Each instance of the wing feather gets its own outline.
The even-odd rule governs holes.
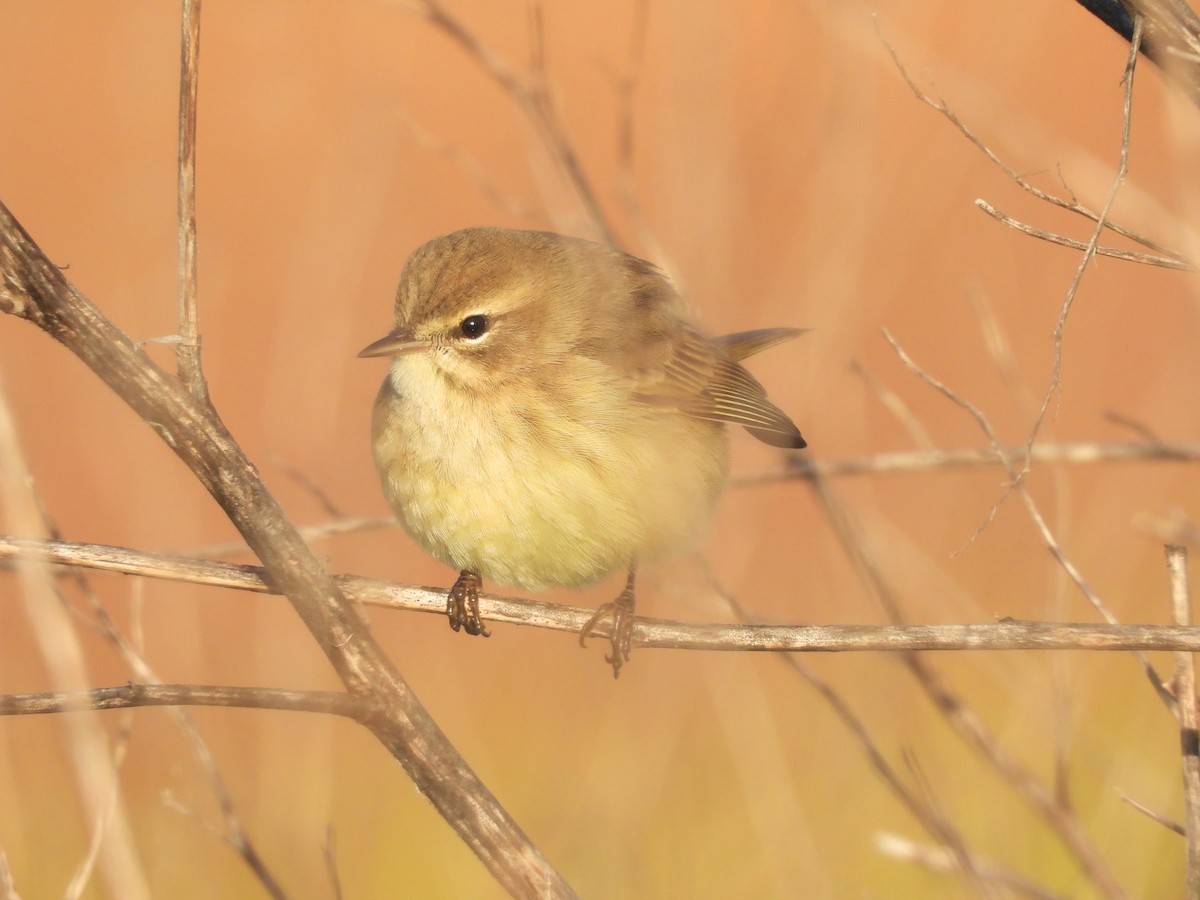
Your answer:
[[[670,405],[697,419],[743,425],[754,437],[772,446],[794,449],[805,448],[806,442],[792,420],[768,399],[765,388],[737,361],[801,333],[795,329],[771,329],[735,334],[709,341],[686,324],[680,340],[670,341],[664,336],[657,349],[665,356],[658,365],[640,369],[633,395],[646,402]]]

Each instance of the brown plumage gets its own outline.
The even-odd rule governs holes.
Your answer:
[[[801,332],[794,329],[771,329],[706,339],[686,320],[680,296],[652,264],[609,247],[552,233],[476,227],[434,239],[413,253],[400,280],[393,331],[359,355],[395,357],[376,404],[373,429],[375,456],[386,495],[403,526],[433,555],[463,572],[447,600],[452,627],[487,634],[478,614],[478,591],[483,577],[532,589],[586,584],[625,568],[631,573],[622,597],[601,609],[582,635],[611,614],[614,673],[629,655],[633,603],[633,571],[638,565],[690,547],[710,514],[728,473],[728,442],[723,424],[737,424],[773,447],[803,448],[801,433],[739,361]]]

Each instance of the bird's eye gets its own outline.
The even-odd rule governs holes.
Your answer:
[[[463,319],[459,326],[461,334],[468,339],[474,340],[482,337],[488,330],[490,324],[488,319],[485,315],[479,314],[474,314]]]

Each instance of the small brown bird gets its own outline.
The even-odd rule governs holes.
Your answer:
[[[691,547],[707,520],[728,476],[729,452],[725,423],[740,424],[764,443],[791,450],[807,446],[798,429],[739,361],[801,332],[796,329],[767,329],[708,339],[687,322],[678,293],[652,264],[608,246],[553,233],[472,227],[430,241],[413,252],[400,279],[393,331],[360,352],[360,357],[394,357],[373,409],[373,449],[384,492],[399,521],[424,549],[461,573],[448,595],[447,611],[452,629],[488,636],[478,610],[483,577],[531,590],[590,584],[618,570],[628,571],[627,585],[614,602],[603,605],[581,631],[580,644],[609,616],[614,677],[630,656],[636,567]]]

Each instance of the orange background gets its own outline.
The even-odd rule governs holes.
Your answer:
[[[852,367],[855,363],[905,401],[941,448],[985,447],[975,421],[905,370],[879,331],[885,326],[920,364],[982,409],[1006,444],[1024,441],[1051,374],[1051,333],[1080,254],[1008,231],[974,207],[980,196],[1021,220],[1087,240],[1091,226],[1027,196],[904,85],[879,36],[1003,158],[1043,187],[1102,206],[1118,155],[1125,46],[1072,2],[953,2],[648,4],[643,55],[635,64],[636,3],[546,2],[543,15],[547,77],[575,148],[624,244],[670,271],[711,332],[801,324],[812,333],[751,363],[822,459],[914,448],[913,438]],[[399,2],[206,2],[202,27],[198,165],[199,283],[204,366],[217,409],[297,524],[328,518],[296,469],[348,516],[385,513],[367,444],[369,408],[385,365],[353,356],[389,327],[393,287],[408,252],[430,236],[475,223],[547,228],[590,236],[588,221],[528,120],[474,59]],[[868,766],[858,744],[808,686],[770,655],[640,651],[614,684],[596,646],[582,653],[571,636],[497,625],[489,642],[454,636],[439,617],[373,611],[372,627],[432,714],[541,849],[583,896],[957,896],[967,883],[879,855],[874,840],[883,831],[931,842]],[[179,9],[166,2],[0,2],[0,197],[79,289],[134,338],[152,341],[175,331],[175,163]],[[314,715],[195,709],[248,834],[287,891],[300,898],[332,895],[321,850],[331,828],[345,897],[488,896],[499,889],[381,748],[354,725]],[[1180,896],[1184,841],[1120,801],[1121,793],[1179,820],[1178,730],[1128,654],[979,652],[930,659],[1019,761],[1050,782],[1059,753],[1077,817],[1131,896]],[[65,350],[24,322],[0,316],[0,374],[42,497],[67,538],[168,551],[236,538],[227,520],[166,447]],[[1004,473],[990,470],[847,478],[835,483],[913,622],[989,622],[1000,617],[1096,621],[1012,496],[976,541],[956,556],[1002,493]],[[1044,441],[1131,441],[1104,413],[1133,417],[1167,441],[1197,440],[1197,303],[1188,276],[1105,259],[1089,268],[1066,331],[1062,390],[1041,433]],[[1092,889],[1029,807],[952,734],[895,660],[875,653],[802,660],[842,692],[892,763],[917,782],[977,853],[1074,897]],[[92,581],[117,620],[143,629],[146,657],[165,681],[334,689],[337,680],[283,599],[98,575]],[[802,482],[730,491],[703,547],[715,577],[766,622],[885,622]],[[1136,514],[1197,510],[1196,474],[1183,464],[1036,467],[1031,490],[1069,556],[1122,621],[1165,622],[1169,614],[1161,544],[1131,526]],[[232,852],[164,797],[218,823],[212,795],[175,723],[160,710],[103,720],[133,728],[122,780],[145,875],[156,897],[258,896],[254,879]],[[60,718],[0,719],[0,844],[23,897],[59,896],[86,849],[89,825],[75,794]],[[1115,217],[1196,257],[1198,115],[1146,64],[1137,73],[1130,176]],[[397,530],[339,536],[316,547],[334,570],[435,586],[454,579]],[[13,575],[0,573],[0,693],[50,688]],[[728,621],[693,557],[645,574],[639,608],[649,616]],[[500,61],[526,75],[532,49],[525,3],[476,1],[447,4]],[[94,685],[120,684],[133,677],[104,640],[79,629]],[[623,112],[617,82],[634,70],[632,167],[617,152]],[[742,436],[735,440],[735,473],[778,468],[780,457]],[[989,351],[979,308],[990,310],[1012,353],[1010,374]],[[616,580],[561,600],[596,606],[620,587]],[[149,345],[156,360],[172,365],[169,345]]]

